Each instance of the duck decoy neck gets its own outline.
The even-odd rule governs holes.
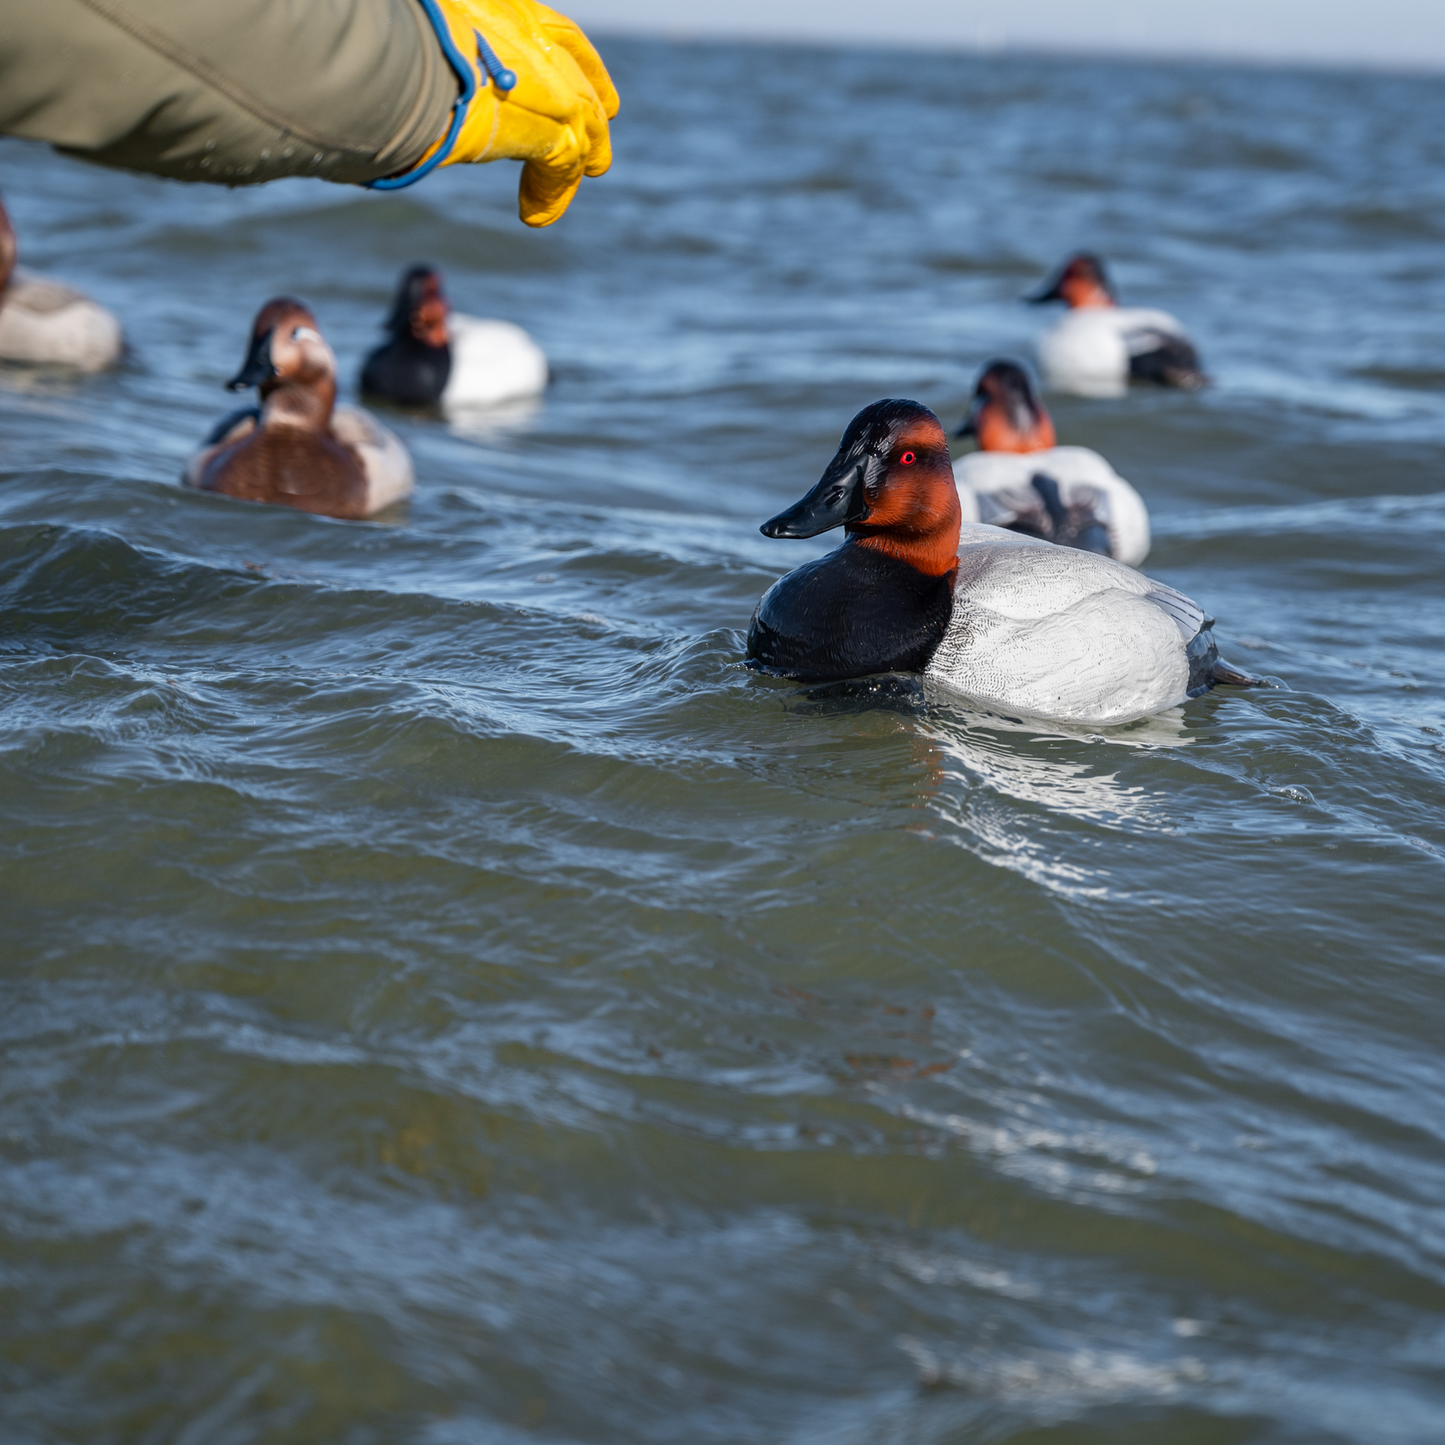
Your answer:
[[[336,383],[334,377],[329,376],[305,382],[290,380],[275,380],[262,390],[262,425],[277,423],[301,426],[314,430],[327,430],[333,415],[336,396]]]

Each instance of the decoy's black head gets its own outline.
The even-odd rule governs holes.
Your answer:
[[[998,359],[987,364],[977,380],[970,411],[958,430],[958,436],[973,436],[983,451],[1031,452],[1051,448],[1056,444],[1053,424],[1039,397],[1030,373],[1022,364],[1008,359]]]
[[[1062,299],[1070,308],[1112,306],[1117,302],[1103,262],[1096,254],[1080,252],[1069,257],[1040,290],[1024,299],[1033,304],[1041,304]]]
[[[775,538],[806,538],[843,526],[853,540],[897,556],[928,575],[941,575],[955,565],[961,512],[944,430],[934,412],[914,401],[889,399],[865,407],[847,427],[835,455],[818,483],[803,499],[762,526],[763,535]]]
[[[414,265],[403,275],[385,326],[390,335],[399,338],[409,336],[427,346],[438,347],[447,346],[449,339],[448,318],[450,309],[439,272],[427,265]]]

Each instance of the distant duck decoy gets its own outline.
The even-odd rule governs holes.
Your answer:
[[[17,266],[18,243],[8,215],[0,202],[0,360],[94,372],[115,364],[124,352],[120,324],[111,313],[75,289]]]
[[[226,385],[232,392],[259,387],[261,407],[243,409],[224,418],[185,466],[184,482],[197,489],[343,519],[362,519],[409,496],[415,486],[411,459],[399,439],[361,408],[336,406],[335,358],[309,309],[301,301],[285,297],[271,300],[257,314],[243,367]]]
[[[985,367],[976,384],[971,410],[957,434],[974,437],[980,449],[953,462],[965,521],[977,521],[1063,545],[1110,556],[1133,567],[1141,564],[1151,548],[1148,512],[1138,492],[1095,451],[1078,446],[1056,446],[1054,426],[1035,389],[1028,371],[1016,362],[995,359]]]
[[[1162,711],[1219,684],[1263,685],[1220,660],[1209,617],[1189,598],[1111,559],[981,524],[963,524],[944,430],[934,414],[915,401],[885,399],[866,408],[853,419],[821,480],[802,500],[761,527],[769,538],[806,538],[843,526],[847,537],[838,549],[789,573],[765,592],[750,623],[746,655],[754,667],[804,681],[828,681],[896,671],[925,673],[992,711],[1090,727],[1123,723]]]
[[[544,353],[524,330],[508,322],[478,319],[452,313],[438,271],[418,264],[404,274],[385,325],[389,339],[368,356],[361,372],[362,394],[402,406],[439,407],[445,412],[486,407],[539,394],[548,384],[548,367]]]
[[[1069,309],[1057,324],[1038,339],[1037,350],[1045,381],[1053,388],[1086,396],[1120,396],[1132,380],[1192,391],[1208,382],[1195,347],[1176,318],[1161,310],[1118,306],[1102,260],[1086,252],[1071,256],[1041,290],[1025,299],[1034,304],[1063,301]]]

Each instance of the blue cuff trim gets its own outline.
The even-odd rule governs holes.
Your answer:
[[[461,83],[461,93],[453,106],[450,124],[441,146],[421,165],[398,176],[374,180],[366,183],[366,189],[386,191],[404,188],[418,182],[448,158],[455,144],[463,124],[468,105],[477,93],[475,72],[455,46],[446,22],[434,0],[418,0],[435,32],[445,56]]]

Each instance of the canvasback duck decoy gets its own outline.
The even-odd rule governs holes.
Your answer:
[[[1147,508],[1136,490],[1097,453],[1085,447],[1055,445],[1055,428],[1026,369],[1014,361],[996,360],[985,366],[976,385],[971,409],[957,435],[974,437],[980,449],[956,459],[953,466],[966,521],[981,522],[1082,550],[1096,552],[1137,568],[1148,554],[1151,539]]]
[[[346,520],[368,517],[409,496],[415,484],[411,459],[399,439],[359,407],[336,407],[336,362],[308,307],[287,296],[268,301],[257,314],[242,369],[226,385],[232,392],[258,387],[261,405],[231,414],[221,421],[185,467],[184,482],[192,487],[240,499],[285,506]]]
[[[1122,395],[1132,380],[1193,391],[1207,382],[1195,347],[1176,318],[1160,310],[1119,306],[1102,261],[1088,252],[1071,256],[1040,291],[1026,298],[1032,305],[1062,300],[1069,309],[1057,324],[1038,339],[1037,350],[1046,383],[1055,389],[1093,397]]]
[[[884,399],[856,415],[818,484],[798,503],[762,526],[767,537],[804,539],[842,525],[846,538],[839,548],[786,574],[763,595],[749,626],[746,655],[754,667],[803,681],[828,681],[894,671],[925,673],[990,711],[1088,727],[1124,723],[1167,709],[1218,684],[1265,685],[1219,660],[1212,620],[1189,598],[1111,559],[982,524],[963,524],[944,431],[935,414],[915,401]]]
[[[124,349],[121,327],[114,315],[72,287],[17,266],[18,243],[8,215],[0,201],[0,360],[45,366],[60,366],[88,372],[100,371],[118,362]]]
[[[548,382],[548,367],[544,353],[523,329],[505,321],[480,319],[452,313],[438,271],[420,264],[405,272],[384,327],[390,338],[367,357],[361,376],[362,394],[405,406],[440,406],[444,412],[486,407],[542,393]]]

